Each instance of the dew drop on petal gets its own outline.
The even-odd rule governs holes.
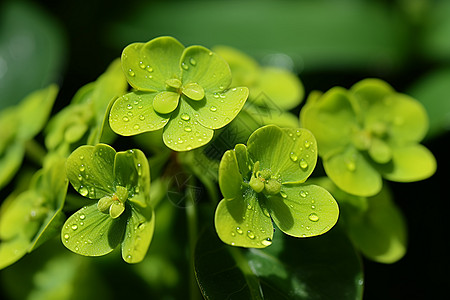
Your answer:
[[[190,116],[188,114],[184,113],[182,114],[180,115],[182,116],[180,116],[182,120],[186,121],[190,120]]]
[[[86,187],[82,186],[81,185],[78,191],[82,196],[87,196],[88,194],[88,189]]]
[[[81,164],[79,169],[81,173],[82,172],[85,171],[85,167],[83,163],[82,166]]]
[[[287,194],[283,191],[280,191],[280,195],[284,198],[287,198]]]
[[[64,239],[68,240],[70,238],[69,234],[65,234],[64,237]]]
[[[133,129],[138,130],[139,130],[140,126],[137,124],[136,123],[133,127]]]
[[[135,73],[131,68],[128,70],[128,74],[132,77],[136,76],[135,75]]]
[[[291,152],[290,155],[290,159],[294,162],[296,162],[298,159],[297,155],[293,152]]]
[[[233,232],[231,232],[231,236],[234,237],[237,235]]]
[[[300,195],[303,199],[304,198],[307,196],[307,193],[303,190],[300,191]]]
[[[77,230],[78,228],[79,227],[75,224],[71,226],[72,230]]]
[[[261,244],[265,246],[270,246],[272,243],[272,239],[269,237],[261,241]]]
[[[144,115],[140,115],[139,118],[142,122],[143,121],[145,120],[145,116]]]
[[[211,106],[210,109],[210,111],[215,112],[217,111],[217,108],[215,106]]]
[[[300,166],[302,169],[306,169],[308,166],[308,164],[303,158],[300,162]]]
[[[129,120],[129,118],[125,116],[121,119],[125,122],[128,122]]]
[[[315,222],[317,222],[319,219],[318,215],[315,213],[311,213],[308,217],[310,221]]]
[[[184,70],[188,70],[189,68],[189,67],[184,61],[181,65]]]
[[[195,59],[194,58],[190,58],[190,60],[189,61],[192,66],[195,66],[197,63]]]
[[[247,232],[247,236],[251,239],[255,239],[255,234],[250,230]]]
[[[78,217],[82,220],[83,220],[87,217],[83,214],[82,214]]]
[[[306,140],[304,143],[305,148],[308,149],[311,145],[312,143]]]
[[[236,232],[241,235],[243,234],[243,230],[239,227],[236,227]]]

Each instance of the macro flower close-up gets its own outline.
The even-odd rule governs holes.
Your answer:
[[[111,110],[110,117],[111,128],[120,135],[130,136],[149,131],[155,131],[163,128],[163,140],[168,147],[176,151],[187,151],[205,145],[212,139],[214,130],[229,124],[240,111],[248,96],[248,89],[244,87],[234,87],[228,90],[232,79],[230,69],[226,61],[205,47],[199,46],[192,46],[185,48],[182,44],[172,37],[160,37],[145,43],[135,43],[126,47],[122,54],[122,66],[127,79],[133,90],[117,99]]]
[[[397,92],[387,83],[378,79],[365,79],[355,84],[348,90],[340,87],[336,87],[323,94],[312,92],[300,115],[300,121],[302,125],[312,131],[318,142],[319,154],[323,159],[325,171],[331,180],[341,189],[351,194],[362,196],[373,196],[381,190],[383,178],[393,181],[406,182],[422,180],[431,176],[436,171],[436,162],[432,153],[424,146],[419,143],[424,137],[428,129],[428,119],[425,109],[418,101],[411,97]]]

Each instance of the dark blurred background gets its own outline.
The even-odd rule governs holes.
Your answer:
[[[18,102],[29,92],[55,81],[62,87],[54,109],[55,113],[66,105],[81,86],[96,79],[107,67],[112,60],[120,56],[122,49],[131,42],[144,42],[161,35],[172,35],[185,45],[198,44],[206,46],[225,45],[234,47],[252,56],[262,64],[286,67],[300,76],[307,94],[314,89],[325,91],[334,86],[339,85],[347,88],[363,78],[376,77],[386,80],[397,90],[412,95],[424,104],[430,116],[430,131],[424,143],[437,156],[438,170],[432,178],[416,183],[390,183],[396,201],[406,216],[409,229],[409,247],[406,256],[397,263],[385,265],[364,260],[365,278],[364,299],[439,299],[447,289],[449,263],[448,220],[449,197],[445,187],[449,182],[450,76],[450,1],[412,0],[315,0],[284,0],[145,1],[130,0],[126,1],[15,1],[3,1],[0,5],[0,109]]]

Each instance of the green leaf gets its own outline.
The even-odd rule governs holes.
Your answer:
[[[66,168],[67,175],[72,186],[83,196],[92,199],[98,199],[108,194],[112,195],[114,191],[113,188],[114,176],[113,169],[116,152],[112,147],[104,144],[100,144],[95,146],[81,146],[74,151],[72,153],[67,159]]]
[[[325,158],[342,149],[350,142],[350,138],[357,123],[356,116],[350,99],[347,91],[339,87],[335,87],[328,91],[319,98],[317,97],[311,98],[302,109],[300,115],[301,126],[311,130],[318,142],[318,147],[321,156]]]
[[[112,130],[120,135],[129,136],[149,131],[155,131],[164,127],[168,122],[170,115],[161,115],[156,112],[153,107],[153,101],[157,93],[151,93],[131,92],[117,99],[111,109],[109,120]]]
[[[368,198],[368,209],[362,214],[357,214],[354,216],[350,213],[345,215],[347,223],[346,223],[349,236],[357,248],[368,258],[377,262],[384,263],[393,263],[399,260],[405,255],[407,246],[407,225],[401,211],[395,204],[386,188],[383,188],[380,193],[373,197]]]
[[[321,299],[326,295],[330,295],[334,299],[362,299],[363,283],[361,262],[350,241],[339,228],[335,228],[325,235],[311,239],[296,239],[276,233],[275,239],[279,242],[265,249],[242,249],[228,246],[220,242],[211,231],[201,235],[195,249],[195,270],[198,283],[205,299]]]
[[[0,270],[9,266],[16,262],[26,254],[30,243],[29,239],[26,237],[18,235],[12,240],[6,242],[2,241],[0,244]]]
[[[198,115],[186,101],[182,100],[178,108],[173,112],[170,120],[164,128],[163,135],[163,139],[166,146],[175,151],[188,151],[202,146],[208,143],[212,139],[214,131],[201,125],[198,121]]]
[[[206,48],[201,46],[190,46],[184,50],[180,60],[181,67],[183,70],[181,79],[183,84],[196,83],[201,86],[204,90],[210,94],[223,92],[227,88],[230,86],[232,78],[230,69],[227,63],[223,58]]]
[[[113,251],[120,243],[124,236],[126,220],[125,212],[121,217],[114,219],[108,214],[101,213],[97,208],[96,203],[89,206],[85,206],[69,217],[66,221],[61,232],[61,239],[64,245],[71,251],[81,255],[90,256],[99,256],[107,254]]]
[[[294,186],[288,185],[282,187],[281,195],[271,195],[266,203],[273,220],[280,230],[289,235],[297,237],[307,237],[320,235],[330,230],[336,224],[339,214],[339,209],[337,203],[328,191],[321,187],[316,185],[298,185]]]
[[[200,101],[187,101],[188,103],[196,112],[199,123],[208,128],[213,129],[218,129],[223,127],[232,121],[238,114],[241,110],[248,96],[248,89],[245,87],[240,87],[222,91],[224,92],[212,92],[207,90],[205,98]]]
[[[368,162],[365,156],[354,148],[350,146],[344,152],[336,154],[323,161],[324,168],[326,173],[337,186],[348,193],[360,196],[372,196],[376,194],[381,190],[382,184],[382,179],[376,168]]]
[[[391,181],[406,182],[419,181],[430,177],[435,173],[437,166],[436,160],[432,153],[425,147],[419,144],[410,145],[401,147],[396,147],[392,149],[392,160],[390,163],[382,165],[376,165],[376,169],[381,173],[383,177]]]
[[[115,157],[114,166],[114,173],[117,184],[128,189],[128,196],[130,201],[143,207],[148,206],[150,201],[149,197],[150,195],[150,173],[148,161],[144,153],[137,149],[135,149],[117,153]]]
[[[145,208],[135,208],[133,205],[132,210],[131,217],[128,219],[124,239],[122,243],[122,258],[128,263],[137,263],[142,261],[147,253],[148,248],[152,239],[155,225],[155,218],[153,208],[149,206]]]
[[[17,141],[6,146],[5,152],[0,153],[0,189],[4,187],[14,176],[19,169],[22,163],[23,158],[25,154],[25,150],[22,143]]]
[[[123,50],[122,57],[122,67],[128,81],[133,88],[142,91],[162,91],[166,89],[165,80],[172,78],[179,78],[181,74],[181,68],[179,65],[179,61],[184,49],[183,45],[175,39],[171,37],[158,37],[146,43],[136,43],[129,45]]]
[[[249,155],[254,162],[260,161],[260,170],[269,170],[273,176],[281,176],[281,183],[297,183],[304,182],[310,175],[314,169],[317,161],[317,143],[310,131],[301,128],[295,129],[282,129],[273,125],[267,125],[255,131],[250,137],[248,141],[248,151]]]
[[[272,244],[273,231],[273,227],[271,219],[267,211],[262,208],[258,199],[258,195],[252,189],[248,188],[242,195],[232,200],[224,199],[220,201],[215,213],[215,227],[218,235],[223,242],[230,245],[242,247],[263,248]]]
[[[233,149],[235,150],[229,150],[225,152],[220,162],[219,169],[219,184],[221,192],[225,199],[230,200],[238,199],[242,198],[242,193],[241,188],[243,183],[242,176],[240,172],[240,166],[236,157],[239,150]]]

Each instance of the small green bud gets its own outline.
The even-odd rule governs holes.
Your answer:
[[[128,192],[127,188],[120,186],[116,186],[116,192],[115,194],[120,202],[125,203],[128,198]]]
[[[265,181],[264,190],[265,193],[270,195],[274,195],[279,193],[281,190],[281,183],[278,181],[274,179],[270,179]]]
[[[114,200],[109,196],[105,196],[98,201],[97,206],[98,210],[103,213],[108,214],[109,212],[110,206],[113,204]]]
[[[256,177],[252,175],[252,176],[249,183],[250,187],[256,192],[259,193],[263,191],[265,185],[263,181],[264,179],[260,177]]]
[[[123,203],[119,201],[116,201],[110,206],[109,211],[110,216],[114,219],[118,217],[124,212],[125,208],[124,204]]]

